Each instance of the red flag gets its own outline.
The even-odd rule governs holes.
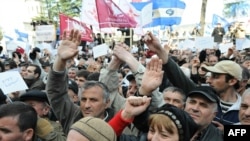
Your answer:
[[[96,5],[98,17],[99,22],[99,26],[100,28],[111,27],[117,27],[121,28],[123,27],[132,28],[136,27],[137,23],[132,17],[130,17],[123,12],[112,0],[96,0]]]
[[[80,30],[81,33],[82,31],[81,38],[83,41],[87,41],[91,42],[93,41],[92,36],[92,30],[89,28],[83,23],[78,21],[63,14],[58,15],[60,16],[60,31],[63,31],[60,34],[62,35],[63,32],[66,28],[69,32],[72,29],[76,29]]]

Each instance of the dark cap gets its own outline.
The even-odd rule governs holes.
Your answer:
[[[196,132],[198,128],[198,125],[197,125],[189,114],[183,110],[174,106],[169,104],[165,104],[157,110],[158,115],[159,114],[163,114],[167,116],[173,121],[177,128],[179,135],[179,140],[182,141],[190,141],[190,140]]]
[[[209,86],[200,86],[195,88],[192,90],[192,91],[188,93],[187,97],[195,95],[201,95],[203,96],[210,101],[214,103],[215,103],[219,104],[220,102],[220,101],[217,94],[215,90]]]
[[[40,90],[29,90],[29,91],[25,93],[20,96],[20,101],[33,100],[37,101],[46,102],[49,104],[49,103],[46,93]]]
[[[76,82],[70,79],[68,81],[68,89],[71,89],[77,96],[78,94],[78,86]]]
[[[135,78],[133,74],[128,74],[126,77],[126,78],[129,82],[133,80],[135,80]]]
[[[0,105],[3,104],[7,103],[6,102],[7,96],[5,95],[4,94],[2,90],[0,88]]]

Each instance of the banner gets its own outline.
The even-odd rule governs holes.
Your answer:
[[[72,29],[78,29],[82,34],[81,33],[81,38],[83,41],[87,41],[91,42],[93,41],[92,36],[92,30],[89,28],[83,23],[78,21],[63,14],[58,15],[60,16],[60,32],[61,30],[60,34],[62,35],[64,30],[66,30],[70,31]]]
[[[132,28],[136,27],[137,23],[135,19],[132,17],[130,17],[123,12],[112,0],[96,0],[95,3],[96,1],[97,16],[98,14],[99,27],[102,28],[109,27],[128,28]]]

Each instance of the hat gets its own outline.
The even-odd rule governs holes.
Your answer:
[[[84,117],[73,124],[70,129],[73,130],[75,130],[91,141],[116,141],[116,135],[114,131],[110,125],[103,120],[99,118],[91,117]]]
[[[78,86],[76,82],[70,79],[68,81],[68,89],[71,89],[77,96],[78,92]]]
[[[51,65],[50,62],[46,61],[44,62],[42,62],[42,67],[46,67]]]
[[[135,78],[133,74],[128,74],[126,77],[127,80],[130,81],[135,80]]]
[[[29,90],[29,91],[21,95],[20,96],[20,101],[33,100],[37,101],[46,102],[49,104],[49,103],[46,93],[40,90]]]
[[[241,69],[240,65],[233,61],[228,60],[224,60],[222,61],[221,61],[217,63],[213,66],[203,66],[202,69],[204,69],[206,71],[214,73],[224,74],[228,74],[236,78],[240,81],[242,78],[242,67]]]
[[[217,106],[221,105],[218,103],[220,103],[220,101],[216,92],[212,87],[208,86],[200,86],[193,89],[193,90],[188,93],[187,97],[194,95],[201,95],[203,96],[210,101],[214,103],[216,103],[220,105]]]
[[[178,130],[179,138],[180,141],[190,141],[190,140],[193,136],[197,130],[198,129],[198,125],[197,125],[189,114],[183,110],[174,106],[169,104],[165,104],[157,110],[158,115],[159,114],[163,114],[167,116],[173,121],[176,126]]]
[[[19,47],[17,49],[16,47],[16,52],[20,52],[18,53],[23,54],[25,52],[23,48]]]
[[[0,88],[0,105],[3,104],[7,103],[6,102],[7,96],[5,95],[4,94],[2,90]]]

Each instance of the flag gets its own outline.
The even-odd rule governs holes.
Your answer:
[[[122,28],[126,27],[127,28],[131,28],[136,27],[137,23],[133,17],[130,17],[123,12],[112,0],[96,0],[96,6],[98,18],[99,26],[100,28],[111,27],[115,27]]]
[[[8,39],[8,41],[14,40],[15,39],[7,35],[4,35],[4,38],[7,39]]]
[[[22,32],[17,29],[15,29],[15,33],[17,34],[17,40],[19,41],[23,41],[24,42],[28,41],[28,33]]]
[[[152,0],[153,4],[153,22],[149,25],[153,27],[156,26],[163,25],[167,26],[178,25],[181,23],[182,15],[186,6],[185,2],[178,0]]]
[[[140,16],[138,21],[139,21],[141,26],[143,27],[143,26],[148,24],[152,22],[152,14],[148,14],[153,12],[152,10],[153,6],[152,2],[133,2],[131,3],[134,8],[139,12]]]
[[[64,30],[68,30],[69,31],[72,29],[78,29],[81,33],[81,40],[86,41],[92,42],[93,41],[92,36],[92,30],[89,28],[83,23],[78,21],[63,14],[58,15],[60,16],[60,32],[61,30],[60,34],[62,35]]]
[[[228,30],[229,25],[230,27],[230,23],[224,18],[218,15],[214,14],[213,13],[212,23],[212,27],[215,28],[217,24],[217,23],[221,23],[221,25],[224,29],[226,33]]]
[[[92,25],[93,27],[97,27],[99,28],[98,18],[96,6],[95,0],[84,0],[82,1],[81,18],[82,22],[84,21],[85,24]]]
[[[218,24],[216,23],[221,23],[222,27],[224,27],[224,28],[228,26],[229,26],[230,23],[224,18],[218,15],[214,14],[213,15],[212,22],[212,26],[214,27]]]

